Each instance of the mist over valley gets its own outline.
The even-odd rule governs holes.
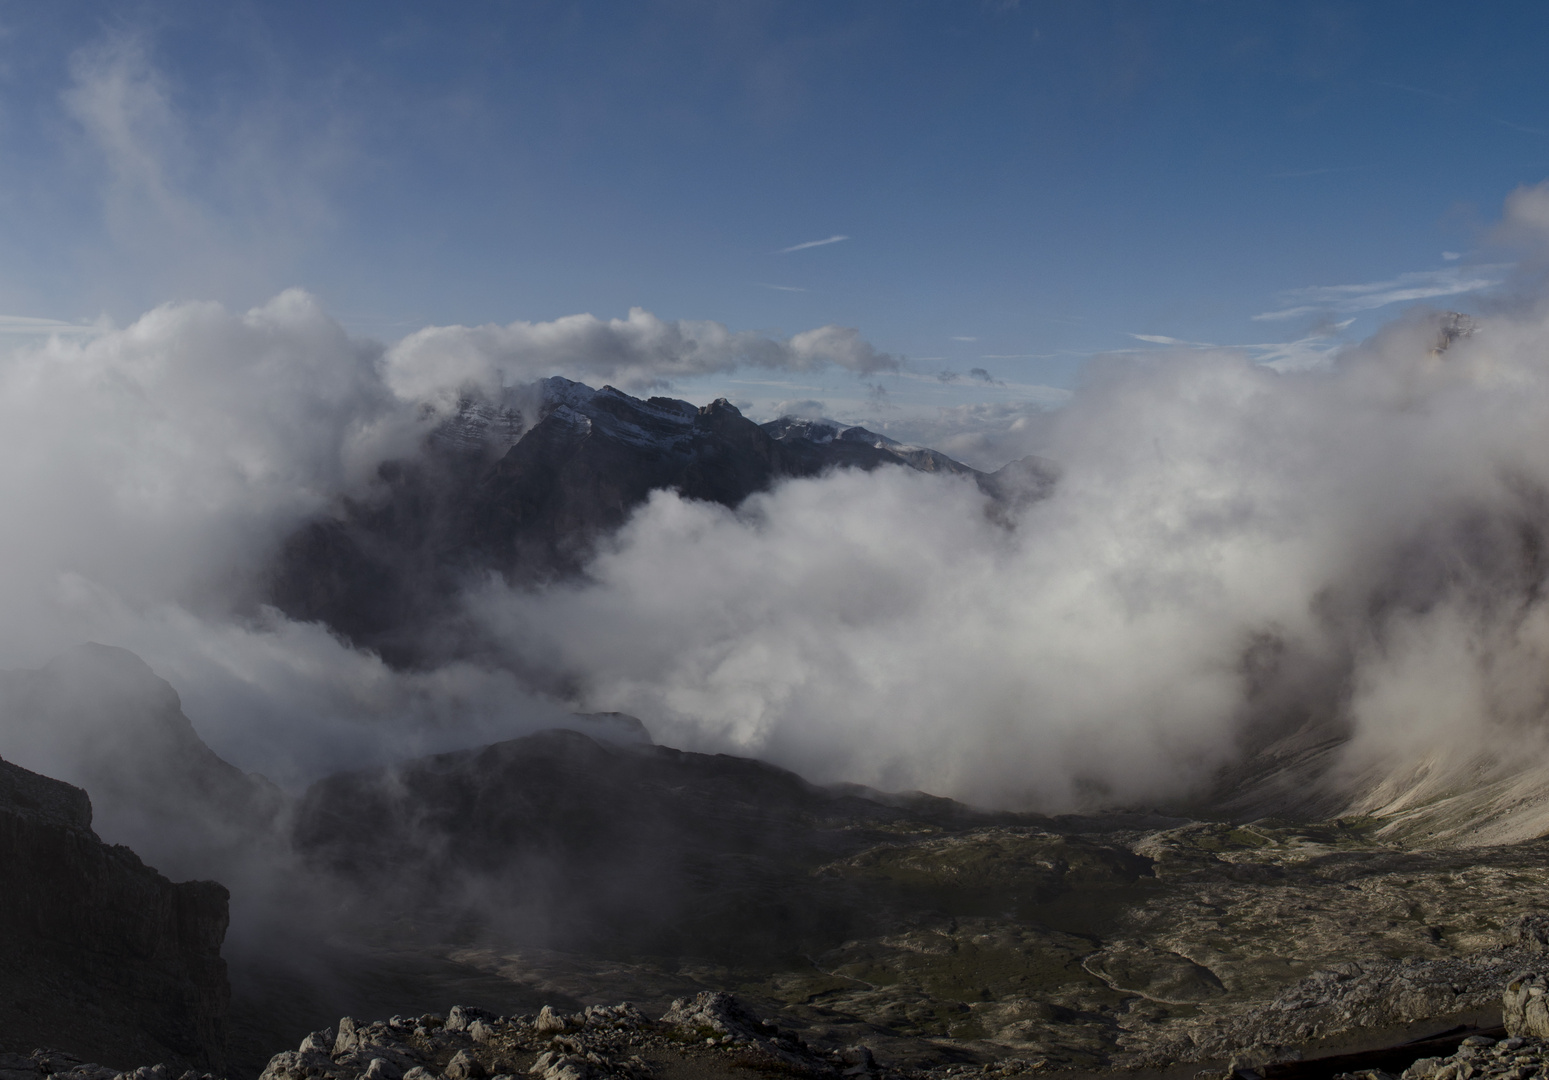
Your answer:
[[[0,1080],[696,1080],[748,1076],[945,1080],[1043,1074],[1183,1080],[1528,1080],[1549,1074],[1549,183],[1542,180],[1543,17],[1429,5],[887,4],[405,5],[0,4],[0,885]]]

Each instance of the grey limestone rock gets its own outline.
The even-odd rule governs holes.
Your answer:
[[[1549,915],[1535,912],[1522,915],[1513,926],[1513,942],[1530,953],[1542,953],[1549,949]]]
[[[68,1076],[72,1080],[113,1080],[120,1075],[120,1071],[107,1066],[87,1063],[75,1066],[62,1075]],[[179,1080],[199,1080],[199,1074],[187,1069]]]
[[[122,1074],[125,1080],[169,1080],[168,1071],[164,1063],[151,1066],[143,1066]]]
[[[675,999],[660,1021],[665,1026],[692,1031],[712,1030],[722,1035],[762,1040],[775,1033],[775,1029],[758,1018],[732,995],[721,991],[700,992],[693,999]]]
[[[405,1026],[401,1023],[395,1028],[391,1022],[376,1022],[362,1025],[350,1017],[342,1017],[338,1025],[338,1032],[333,1045],[333,1057],[335,1064],[350,1068],[371,1069],[377,1061],[384,1062],[373,1076],[391,1074],[390,1080],[397,1080],[401,1074],[419,1063],[420,1053],[397,1038]]]
[[[568,1024],[565,1018],[554,1011],[552,1007],[544,1004],[533,1024],[535,1030],[541,1034],[562,1032],[567,1029]]]
[[[297,1051],[285,1051],[275,1055],[260,1075],[260,1080],[305,1080],[309,1077],[319,1077],[333,1068],[333,1050],[340,1038],[333,1028],[313,1032],[304,1037]],[[348,1041],[354,1044],[358,1037],[358,1028],[350,1019]]]
[[[472,1054],[467,1050],[459,1050],[445,1067],[444,1073],[448,1080],[480,1080],[486,1075],[486,1071],[482,1063]]]
[[[496,1019],[494,1014],[482,1009],[467,1006],[457,1005],[450,1010],[445,1025],[447,1031],[468,1031],[473,1023],[482,1021],[488,1024]]]
[[[314,1052],[330,1055],[334,1052],[337,1036],[333,1028],[328,1028],[308,1034],[301,1042],[299,1049],[301,1053]]]
[[[320,1076],[331,1067],[332,1062],[328,1055],[315,1051],[284,1051],[274,1056],[260,1075],[260,1080],[304,1080],[308,1077]]]
[[[733,995],[720,991],[705,991],[690,999],[675,999],[660,1021],[663,1025],[693,1036],[714,1032],[706,1041],[718,1045],[733,1043],[742,1045],[751,1053],[775,1059],[791,1070],[828,1072],[830,1064],[814,1053],[800,1040],[781,1035],[777,1027],[760,1019]],[[871,1066],[861,1064],[860,1070],[865,1073]]]
[[[404,1074],[404,1070],[400,1068],[394,1063],[383,1057],[374,1057],[370,1061],[366,1069],[362,1074],[364,1080],[400,1080]]]
[[[172,1080],[174,1069],[163,1063],[123,1070],[95,1063],[81,1061],[73,1055],[59,1051],[39,1049],[26,1058],[18,1054],[0,1052],[0,1075],[9,1080],[43,1080],[52,1076],[64,1080]],[[188,1069],[177,1075],[178,1080],[215,1080],[210,1074]]]
[[[636,1006],[628,1001],[617,1005],[588,1005],[581,1015],[582,1025],[588,1028],[606,1028],[626,1030],[636,1030],[650,1026],[651,1022]]]
[[[1549,985],[1542,974],[1523,973],[1513,977],[1508,983],[1502,997],[1503,1023],[1509,1035],[1542,1037],[1549,1036],[1549,998],[1545,997]]]
[[[538,1077],[542,1080],[590,1080],[593,1071],[589,1062],[584,1058],[577,1055],[557,1053],[548,1051],[538,1057],[529,1071],[530,1075]]]
[[[1485,1036],[1473,1036],[1464,1040],[1456,1053],[1449,1057],[1433,1057],[1417,1060],[1404,1071],[1401,1080],[1472,1080],[1477,1077],[1493,1080],[1524,1080],[1543,1076],[1549,1063],[1549,1045],[1539,1038],[1514,1036],[1498,1041]],[[1368,1073],[1344,1074],[1348,1077],[1366,1077]]]
[[[349,1052],[358,1048],[359,1042],[358,1027],[356,1021],[352,1018],[347,1016],[341,1018],[338,1024],[337,1033],[333,1048],[333,1054],[339,1054]]]

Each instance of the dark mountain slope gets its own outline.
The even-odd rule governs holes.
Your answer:
[[[174,884],[143,864],[129,848],[105,846],[91,829],[92,809],[86,792],[0,760],[0,1045],[25,1051],[43,1042],[84,1058],[124,1068],[151,1060],[218,1070],[223,1063],[230,991],[220,951],[227,924],[227,892],[213,881]]]
[[[1009,883],[1030,902],[1058,894],[1084,875],[1106,881],[1134,881],[1148,861],[1051,834],[1064,828],[1046,817],[977,812],[949,800],[817,787],[782,769],[749,759],[692,753],[656,746],[604,745],[574,731],[551,731],[474,750],[425,758],[392,769],[337,775],[316,783],[304,797],[295,834],[310,863],[350,885],[360,914],[385,923],[402,916],[447,933],[606,953],[698,956],[734,964],[764,962],[834,945],[886,923],[897,896],[885,901],[851,876],[814,874],[820,868],[911,835],[1009,826],[1039,835],[1036,859],[1017,852],[997,869],[996,893]]]
[[[1006,499],[1030,489],[1022,463],[987,476],[932,450],[904,446],[864,429],[788,419],[759,426],[723,399],[702,407],[658,396],[642,401],[607,386],[599,390],[554,377],[499,402],[471,397],[427,439],[417,456],[384,464],[374,498],[343,502],[331,517],[304,526],[285,545],[270,576],[268,599],[291,617],[322,622],[356,644],[372,648],[394,664],[411,665],[479,652],[479,641],[456,614],[453,600],[466,579],[493,572],[516,585],[537,583],[580,571],[599,538],[617,529],[654,489],[671,489],[688,498],[734,506],[783,478],[813,476],[834,468],[872,469],[888,464],[975,479],[991,498]],[[1032,487],[1045,492],[1053,472],[1036,463]]]

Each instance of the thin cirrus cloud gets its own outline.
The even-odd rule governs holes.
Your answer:
[[[810,291],[803,287],[792,286],[767,283],[758,283],[764,287],[773,290],[791,292],[799,292],[804,293]]]
[[[92,324],[78,324],[45,318],[11,315],[0,315],[0,335],[7,336],[94,335],[103,332],[103,326]]]
[[[1449,95],[1411,85],[1393,82],[1374,80],[1375,85],[1429,98],[1457,106],[1460,99]],[[1540,137],[1549,136],[1549,130],[1539,127],[1522,124],[1496,116],[1487,116],[1489,120],[1497,126],[1524,134]]]
[[[1198,349],[1224,349],[1242,350],[1252,354],[1255,363],[1281,372],[1304,371],[1327,367],[1335,351],[1343,346],[1337,336],[1356,320],[1352,317],[1317,332],[1291,342],[1277,342],[1242,344],[1224,346],[1208,342],[1189,341],[1163,335],[1128,333],[1129,337],[1149,344]]]
[[[1149,343],[1173,346],[1187,346],[1211,348],[1216,346],[1209,343],[1188,341],[1167,336],[1130,333],[1128,336],[1137,340]]]
[[[787,254],[802,250],[829,245],[849,240],[849,235],[835,235],[828,238],[800,243],[778,250],[775,254]]]
[[[1407,84],[1381,80],[1373,80],[1374,85],[1400,90],[1409,93],[1451,103],[1456,102],[1456,98],[1439,92],[1422,88]]]
[[[1503,263],[1465,268],[1461,267],[1406,273],[1384,281],[1370,283],[1312,287],[1285,292],[1280,295],[1281,302],[1290,306],[1254,315],[1253,320],[1276,320],[1323,312],[1347,313],[1371,310],[1392,304],[1470,293],[1502,284],[1501,272],[1509,268]]]
[[[1513,130],[1527,134],[1542,136],[1549,135],[1549,131],[1536,127],[1521,124],[1495,117],[1494,122],[1498,125]]]

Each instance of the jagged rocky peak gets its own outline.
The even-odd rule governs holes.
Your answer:
[[[732,408],[723,398],[702,409],[686,401],[657,396],[641,400],[608,385],[597,389],[556,375],[530,384],[502,387],[495,391],[468,386],[459,397],[454,412],[437,424],[426,440],[432,449],[457,453],[473,452],[496,457],[503,455],[537,424],[552,418],[555,423],[586,432],[594,427],[616,439],[644,447],[659,448],[686,439],[697,416],[712,408]]]
[[[454,452],[502,454],[521,437],[526,427],[524,415],[516,395],[502,393],[494,397],[478,390],[469,390],[459,397],[454,413],[444,419],[430,432],[427,441],[432,448]]]
[[[1458,340],[1474,336],[1478,328],[1476,320],[1465,313],[1446,311],[1438,317],[1436,338],[1431,353],[1433,357],[1438,356],[1445,352]]]
[[[818,446],[828,447],[836,442],[868,447],[882,454],[882,461],[892,460],[921,471],[940,472],[977,477],[986,475],[931,448],[903,443],[858,425],[845,425],[833,420],[785,416],[760,426],[773,438],[780,441],[803,440]]]
[[[688,440],[692,438],[696,420],[714,405],[701,409],[685,401],[663,397],[641,400],[607,385],[597,390],[559,377],[552,377],[540,383],[542,398],[541,413],[545,419],[552,419],[585,430],[595,429],[609,437],[625,444],[656,451],[683,451]]]
[[[268,602],[298,621],[320,621],[353,643],[374,650],[394,665],[416,665],[480,651],[488,645],[457,609],[456,598],[470,580],[493,572],[513,583],[542,583],[581,572],[602,537],[619,528],[653,491],[672,490],[684,498],[734,506],[786,479],[813,477],[830,470],[895,466],[971,479],[1002,509],[1043,495],[1053,486],[1053,471],[1042,467],[983,474],[933,449],[906,445],[866,429],[787,419],[760,426],[723,398],[701,406],[668,397],[637,398],[608,385],[598,389],[553,376],[531,385],[469,392],[426,441],[423,453],[382,465],[380,488],[370,500],[345,501],[289,536],[269,574]]]
[[[455,412],[436,425],[426,442],[431,450],[499,459],[528,442],[553,450],[561,443],[573,452],[578,440],[599,438],[626,451],[641,451],[653,459],[740,456],[743,480],[729,489],[699,494],[677,474],[649,478],[657,486],[679,487],[687,494],[732,504],[780,476],[806,476],[830,467],[873,468],[882,464],[898,464],[919,470],[977,477],[984,475],[938,451],[901,442],[858,425],[789,416],[757,426],[724,397],[700,407],[681,399],[658,396],[640,399],[609,385],[597,389],[556,375],[525,385],[490,391],[469,387],[458,400]],[[615,454],[609,468],[623,468],[625,459]]]
[[[787,415],[761,425],[773,438],[780,439],[791,437],[804,438],[819,444],[828,443],[852,430],[864,431],[864,429],[851,428],[829,419],[812,418]]]
[[[787,415],[761,425],[773,438],[783,440],[789,438],[803,438],[818,444],[825,444],[838,439],[894,450],[924,448],[902,443],[858,425],[846,425],[832,419],[799,417]]]
[[[1004,506],[1016,510],[1051,494],[1058,480],[1060,469],[1054,461],[1034,455],[1014,460],[994,472],[986,473],[966,465],[935,449],[896,440],[858,425],[847,425],[831,419],[787,415],[760,425],[773,439],[783,443],[804,442],[833,451],[851,447],[865,447],[877,452],[877,463],[899,463],[919,471],[944,473],[973,477],[984,493]]]

